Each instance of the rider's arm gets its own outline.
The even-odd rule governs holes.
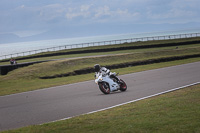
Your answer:
[[[110,70],[104,67],[102,67],[101,70],[103,74],[109,74],[110,72]]]

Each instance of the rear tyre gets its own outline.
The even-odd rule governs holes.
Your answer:
[[[121,82],[120,87],[120,91],[122,91],[122,92],[127,90],[127,86],[125,82],[121,79],[120,80],[120,84]]]
[[[100,83],[99,82],[99,87],[101,91],[105,94],[109,94],[110,92],[110,88],[108,83],[104,82]]]

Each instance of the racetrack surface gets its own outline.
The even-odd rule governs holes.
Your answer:
[[[155,94],[179,87],[198,82],[200,81],[200,61],[199,62],[187,64],[164,68],[146,71],[130,74],[119,76],[121,78],[127,83],[128,89],[126,92],[115,92],[111,94],[107,95],[102,94],[94,82],[94,80],[61,86],[53,87],[34,91],[4,96],[0,96],[0,131],[22,127],[30,125],[40,124],[48,122],[66,118],[79,115],[98,110],[137,99]]]

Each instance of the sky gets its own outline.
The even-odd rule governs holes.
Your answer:
[[[115,34],[134,33],[158,31],[187,29],[192,28],[200,28],[200,7],[199,9],[200,1],[198,0],[81,0],[12,0],[0,0],[0,35],[4,35],[1,39],[7,39],[7,42],[11,38],[15,40],[22,38],[26,40],[60,38],[82,36],[104,35]]]

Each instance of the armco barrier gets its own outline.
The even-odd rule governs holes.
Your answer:
[[[122,47],[110,48],[105,48],[97,49],[81,50],[64,52],[54,53],[48,53],[40,55],[36,55],[21,57],[20,57],[16,60],[22,60],[26,59],[39,58],[43,57],[58,56],[63,55],[78,54],[100,52],[118,51],[121,50],[138,49],[149,48],[156,48],[161,47],[174,46],[185,45],[192,44],[196,44],[200,43],[200,41],[188,41],[184,42],[170,43],[157,44],[147,45],[133,46],[135,45],[131,46]],[[1,62],[8,62],[9,60],[10,59],[5,59],[7,60],[0,61]]]
[[[94,46],[106,45],[119,44],[135,42],[140,41],[160,40],[165,40],[174,39],[185,38],[196,37],[200,36],[200,33],[192,33],[188,34],[181,34],[173,35],[159,36],[149,37],[133,38],[117,40],[104,41],[98,42],[83,43],[77,44],[66,45],[54,47],[43,49],[41,49],[29,51],[18,53],[11,54],[0,56],[0,60],[4,59],[8,59],[16,57],[21,57],[25,56],[39,53],[52,51],[56,51],[68,49],[80,48]]]

